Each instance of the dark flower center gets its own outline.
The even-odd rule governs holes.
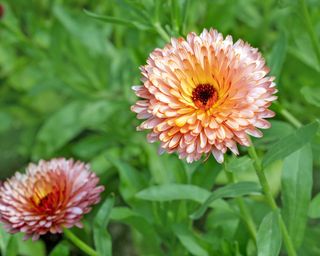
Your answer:
[[[38,204],[38,208],[39,207],[46,209],[51,209],[52,207],[55,203],[54,193],[52,192],[50,192],[50,193],[46,195],[42,198],[40,200]]]
[[[217,93],[215,89],[212,85],[208,84],[200,84],[193,90],[192,95],[192,99],[195,104],[198,108],[203,109],[205,110],[209,108],[216,102],[217,98]]]

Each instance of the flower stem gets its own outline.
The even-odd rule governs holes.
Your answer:
[[[297,128],[300,128],[302,125],[302,123],[285,108],[279,103],[277,102],[275,103],[274,103],[277,109],[277,112],[280,114],[289,122],[294,126]]]
[[[247,208],[244,201],[241,197],[239,197],[235,199],[237,203],[240,211],[240,213],[246,224],[250,235],[254,242],[256,243],[256,238],[257,234],[256,227],[249,210]],[[224,164],[224,170],[230,184],[231,183],[235,183],[235,180],[234,173],[228,170],[226,164]]]
[[[155,29],[165,42],[169,42],[170,41],[170,37],[169,35],[163,28],[159,22],[154,23],[153,25]]]
[[[317,38],[317,36],[314,30],[310,16],[305,0],[299,0],[301,10],[306,24],[307,30],[309,34],[314,50],[318,60],[319,65],[320,63],[320,44]]]
[[[294,117],[289,111],[284,108],[280,109],[280,114],[284,117],[293,125],[297,128],[300,128],[302,126],[301,122]]]
[[[98,256],[97,252],[81,240],[72,232],[68,229],[64,229],[64,235],[71,241],[80,249],[88,255],[91,256]]]
[[[251,141],[251,145],[249,148],[249,154],[253,161],[257,176],[262,187],[268,203],[273,211],[279,212],[279,209],[273,197],[267,180],[260,160],[257,155],[255,148],[252,142]],[[286,226],[280,213],[278,215],[279,224],[280,228],[288,254],[290,256],[295,256],[297,255],[294,248],[292,241],[288,233]]]

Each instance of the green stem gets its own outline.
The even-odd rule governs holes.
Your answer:
[[[276,111],[281,115],[290,123],[294,126],[294,127],[299,128],[302,126],[302,123],[293,115],[278,102],[275,102],[274,104],[276,107]]]
[[[312,24],[310,16],[305,0],[299,0],[300,6],[300,8],[302,12],[310,38],[314,49],[319,63],[320,65],[320,44],[318,40]]]
[[[164,30],[159,22],[157,22],[153,24],[154,27],[158,33],[162,38],[165,42],[169,42],[170,41],[170,37],[166,31]]]
[[[239,197],[235,199],[237,203],[240,211],[240,213],[247,226],[247,228],[251,237],[256,244],[256,239],[257,233],[255,224],[249,210],[247,208],[243,199],[244,198]],[[229,171],[227,168],[226,164],[224,164],[224,170],[230,184],[231,183],[235,183],[235,178],[233,172]]]
[[[300,128],[302,125],[302,123],[286,109],[279,103],[275,103],[275,104],[277,108],[277,112],[280,114],[289,122],[294,126],[297,128]]]
[[[280,114],[285,118],[293,125],[297,128],[300,128],[302,126],[301,122],[297,119],[287,110],[283,108],[280,110]]]
[[[267,200],[269,204],[273,211],[280,212],[276,203],[272,195],[270,187],[267,180],[260,160],[257,155],[255,148],[252,142],[251,141],[251,145],[249,148],[249,154],[253,161],[257,176],[262,187]],[[288,233],[286,226],[280,213],[279,214],[279,224],[286,248],[289,256],[295,256],[297,255],[294,248],[292,241]]]
[[[64,235],[71,241],[80,249],[88,255],[91,256],[98,256],[97,252],[81,240],[74,234],[68,229],[64,229]]]

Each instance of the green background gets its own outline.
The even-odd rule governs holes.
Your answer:
[[[132,85],[140,84],[139,65],[144,65],[149,54],[155,48],[161,48],[167,43],[162,29],[170,36],[183,36],[192,31],[199,33],[205,28],[215,28],[225,36],[231,34],[235,42],[240,37],[262,52],[276,79],[278,90],[279,104],[272,107],[278,114],[271,120],[272,128],[264,131],[265,137],[254,141],[260,159],[276,148],[282,151],[273,154],[266,169],[266,173],[273,193],[280,205],[284,205],[283,213],[299,255],[320,255],[320,196],[316,197],[320,190],[320,136],[316,132],[318,127],[295,133],[296,128],[286,117],[283,107],[289,111],[304,125],[313,122],[320,115],[320,0],[305,1],[310,15],[306,15],[302,1],[288,0],[227,0],[135,1],[117,0],[107,1],[71,0],[67,1],[23,0],[3,1],[5,11],[0,23],[0,175],[3,180],[17,171],[23,171],[27,163],[59,156],[70,157],[90,163],[106,188],[102,199],[109,198],[104,205],[104,219],[108,220],[101,229],[96,228],[98,206],[85,218],[83,230],[74,230],[83,240],[95,247],[102,246],[101,252],[109,253],[112,239],[113,255],[258,255],[255,246],[237,209],[236,200],[218,199],[206,216],[197,221],[192,222],[188,216],[198,208],[203,199],[191,198],[180,192],[175,199],[189,199],[172,201],[170,197],[179,187],[164,187],[163,191],[155,191],[155,198],[151,193],[136,195],[139,191],[155,185],[171,184],[186,184],[199,187],[208,191],[227,184],[227,178],[213,158],[189,165],[179,160],[176,155],[157,155],[157,145],[147,144],[144,132],[136,132],[135,128],[139,123],[129,108],[137,99],[131,89]],[[60,238],[48,237],[35,243],[21,241],[21,235],[10,237],[2,232],[0,244],[3,255],[48,255],[53,246],[58,245],[51,255],[83,255],[72,244]],[[274,220],[267,205],[261,197],[255,195],[244,200],[252,215],[256,226],[262,230],[258,240],[259,255],[275,255],[271,248],[278,248],[281,244],[281,237],[277,238],[277,227],[271,228]],[[240,158],[228,157],[229,169],[234,173],[237,181],[257,181],[251,160],[246,154],[247,148],[240,148]],[[294,135],[279,145],[275,144],[290,134]],[[274,233],[270,241],[265,236],[270,230]],[[185,187],[187,195],[192,191],[197,194],[192,188]],[[94,18],[92,13],[102,15],[101,20]],[[280,245],[268,244],[271,240],[279,241]],[[110,194],[114,195],[115,207],[111,210],[113,203]],[[103,238],[107,242],[98,243],[97,237]],[[309,210],[311,192],[313,200]],[[263,246],[269,248],[265,254]]]

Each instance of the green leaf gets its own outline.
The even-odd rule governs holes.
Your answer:
[[[105,101],[98,101],[94,102],[88,101],[75,101],[63,107],[48,119],[41,128],[37,136],[37,143],[36,152],[41,155],[50,155],[56,150],[65,145],[69,141],[79,134],[82,131],[87,128],[96,126],[104,122],[112,114],[115,109],[115,104],[111,104]]]
[[[6,250],[6,254],[3,255],[10,256],[15,256],[19,255],[19,250],[17,238],[16,236],[10,235],[11,239],[9,239]]]
[[[244,157],[235,157],[231,159],[230,160],[227,164],[227,169],[232,172],[236,173],[241,172],[248,172],[252,170],[254,170],[253,163],[252,159],[251,158],[247,156],[242,156]]]
[[[61,242],[57,245],[56,245],[49,255],[50,256],[69,256],[70,254],[70,249],[67,243],[63,241],[64,242]]]
[[[124,223],[128,225],[138,231],[142,235],[144,243],[144,248],[147,251],[151,251],[153,255],[163,255],[163,252],[160,247],[160,240],[154,228],[145,217],[127,207],[116,207],[112,209],[111,215],[111,219]]]
[[[254,145],[258,148],[262,148],[267,150],[273,147],[273,144],[277,142],[284,137],[289,135],[295,131],[295,129],[289,123],[282,121],[275,120],[271,120],[270,122],[272,128],[264,131],[264,134],[262,138],[256,139],[254,141]]]
[[[110,29],[103,27],[92,19],[90,19],[79,10],[74,10],[67,8],[62,4],[54,4],[52,10],[56,20],[60,22],[64,30],[60,31],[65,34],[71,35],[72,43],[81,44],[87,48],[91,54],[99,54],[100,58],[113,46],[105,39],[110,33]],[[55,45],[64,37],[58,32],[61,32],[58,30],[51,35],[51,38],[55,38],[54,43]],[[79,53],[72,57],[76,62],[80,62],[82,59]],[[59,51],[57,57],[61,56],[65,57],[63,54],[63,46],[58,47]],[[67,65],[62,65],[65,70],[70,63]],[[54,60],[50,59],[51,63]],[[50,50],[55,49],[51,47]],[[72,52],[71,48],[69,52]],[[65,72],[68,73],[67,69]],[[88,62],[87,65],[88,68]]]
[[[228,185],[224,187],[218,189],[212,192],[212,193],[206,200],[198,210],[192,214],[191,214],[190,218],[195,219],[199,219],[204,214],[206,210],[212,202],[218,199],[227,197],[228,198],[238,197],[254,193],[259,193],[261,192],[261,188],[257,183],[253,182],[239,182],[237,183]]]
[[[294,246],[298,249],[302,242],[307,222],[308,209],[311,198],[312,186],[312,175],[313,171],[312,158],[312,151],[309,143],[302,148],[287,157],[284,161],[282,177],[282,193],[283,213],[284,219],[287,225],[289,234],[293,241]]]
[[[115,159],[111,157],[106,158],[116,167],[119,173],[120,177],[120,183],[121,181],[120,190],[122,195],[127,202],[134,197],[135,194],[145,186],[144,182],[142,178],[142,175],[139,174],[138,171],[131,166],[124,162]]]
[[[287,51],[287,37],[285,33],[286,32],[282,32],[278,38],[277,42],[275,43],[273,48],[272,49],[270,57],[269,65],[271,69],[271,75],[272,75],[279,79],[280,74],[281,74],[282,67],[285,60],[286,55]]]
[[[313,46],[309,36],[308,35],[305,30],[304,31],[296,29],[297,30],[292,30],[293,34],[292,35],[296,45],[296,47],[289,46],[289,53],[296,57],[297,58],[302,62],[308,66],[308,67],[313,69],[318,72],[320,71],[320,67],[318,62],[317,57],[313,49]],[[304,29],[303,27],[301,28]]]
[[[135,28],[141,30],[147,30],[151,28],[151,27],[146,24],[140,22],[129,20],[124,19],[110,16],[96,14],[87,10],[84,9],[84,12],[89,16],[95,19],[103,21],[109,23],[113,24],[122,25]]]
[[[152,179],[153,183],[158,184],[173,183],[171,182],[183,183],[184,181],[183,179],[178,181],[175,177],[175,175],[184,174],[185,176],[185,173],[182,167],[182,162],[168,155],[162,155],[160,158],[159,156],[153,145],[143,143],[145,151],[148,157],[148,169],[150,172]],[[168,171],[169,169],[173,170],[169,172]]]
[[[320,218],[320,193],[316,195],[312,200],[309,207],[309,211],[308,216],[311,218]]]
[[[298,255],[305,256],[307,256],[320,255],[320,245],[319,241],[320,233],[320,229],[319,225],[308,225],[309,227],[308,226],[305,233],[305,237],[302,245],[298,252]]]
[[[257,235],[257,242],[258,256],[278,256],[281,248],[282,239],[278,223],[278,213],[276,212],[271,212],[265,216],[260,225]]]
[[[94,237],[94,241],[96,250],[98,255],[101,256],[111,256],[112,254],[112,240],[110,235],[106,229],[98,228],[95,227],[93,231]]]
[[[320,107],[320,88],[318,87],[314,87],[304,86],[301,90],[301,94],[303,95],[307,102],[317,107]]]
[[[273,145],[273,146],[266,154],[264,158],[262,163],[264,167],[268,166],[271,163],[277,160],[282,159],[301,148],[302,147],[309,142],[310,142],[315,135],[317,131],[319,126],[319,122],[316,121],[302,127],[297,130],[292,134],[285,137]]]
[[[100,208],[94,220],[94,226],[93,231],[95,247],[98,253],[98,255],[103,256],[108,256],[112,255],[112,246],[111,237],[107,231],[107,225],[109,221],[110,214],[114,204],[114,197],[110,197],[105,200],[105,201]]]
[[[18,251],[18,255],[25,256],[35,256],[33,255],[41,256],[45,256],[46,254],[45,246],[44,242],[40,240],[34,241],[31,240],[31,239],[24,241],[23,238],[24,235],[22,234],[15,235]]]
[[[10,248],[8,248],[11,242],[12,239],[13,241],[13,236],[8,233],[3,229],[2,224],[0,224],[0,243],[1,255],[8,255],[12,256],[16,255],[16,252],[11,253],[9,252]]]
[[[112,210],[110,217],[113,220],[121,220],[135,216],[140,216],[128,207],[114,207]]]
[[[114,197],[112,196],[113,197],[108,197],[101,206],[98,212],[95,217],[94,222],[97,226],[103,227],[107,227],[109,221],[109,217],[113,206],[114,204]]]
[[[172,227],[175,234],[178,238],[182,244],[192,255],[201,256],[207,256],[209,255],[207,251],[201,246],[194,235],[194,233],[187,229],[188,228],[184,225],[176,225]]]
[[[192,200],[201,203],[210,195],[210,192],[200,187],[192,185],[180,184],[163,184],[165,185],[153,186],[148,188],[141,191],[136,194],[136,197],[140,199],[154,201],[161,201],[182,200]]]

